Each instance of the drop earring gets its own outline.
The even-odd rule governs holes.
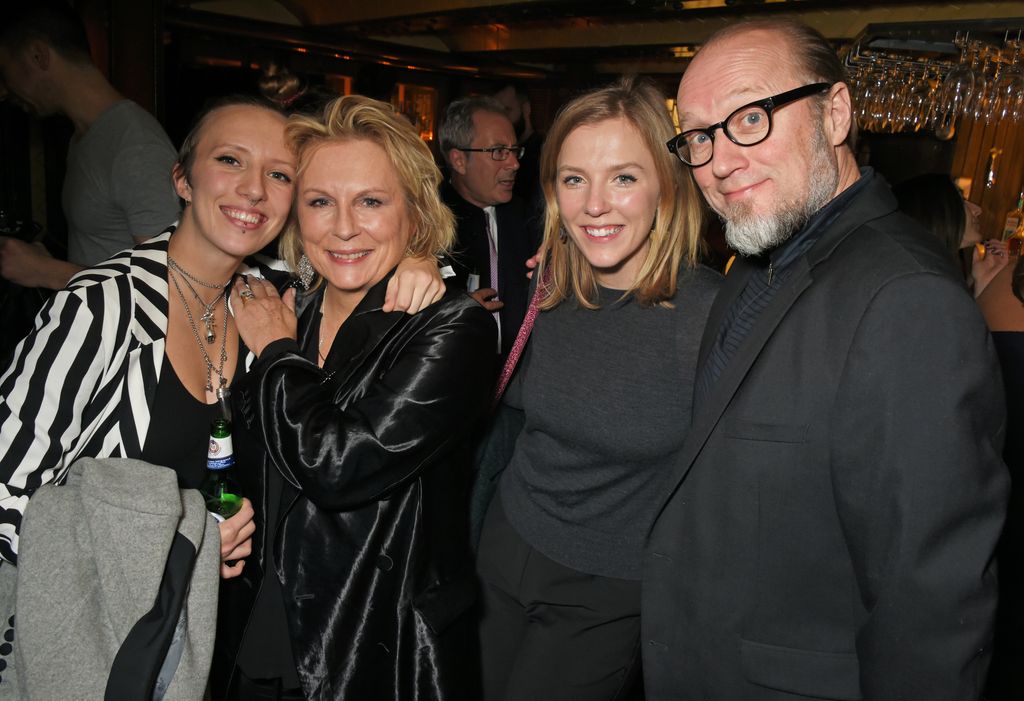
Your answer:
[[[309,289],[313,283],[316,273],[308,257],[304,253],[299,260],[297,268],[297,273],[300,282],[305,290]]]

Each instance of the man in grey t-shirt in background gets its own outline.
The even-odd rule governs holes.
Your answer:
[[[61,202],[68,222],[68,262],[53,258],[42,246],[0,236],[0,276],[25,287],[62,288],[74,273],[160,232],[177,219],[179,209],[169,174],[176,158],[174,149],[158,121],[141,107],[120,95],[92,62],[87,37],[80,19],[64,1],[37,1],[3,9],[0,19],[0,94],[39,118],[61,112],[75,124],[69,151]]]

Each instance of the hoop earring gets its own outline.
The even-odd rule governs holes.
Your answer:
[[[562,243],[566,243],[568,239],[568,232],[564,225],[560,223],[559,228],[559,241]]]

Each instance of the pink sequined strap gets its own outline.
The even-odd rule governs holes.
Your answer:
[[[540,296],[551,274],[546,270],[544,276],[539,282],[532,297],[523,321],[500,374],[492,404],[492,410],[496,407],[509,383],[531,333],[538,313],[538,304]]]

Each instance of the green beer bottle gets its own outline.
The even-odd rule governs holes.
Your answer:
[[[235,463],[232,441],[230,421],[224,418],[218,418],[212,421],[207,462],[207,474],[199,490],[205,498],[208,510],[219,520],[229,518],[240,510],[242,503],[242,497],[237,486],[231,476],[231,469]]]

